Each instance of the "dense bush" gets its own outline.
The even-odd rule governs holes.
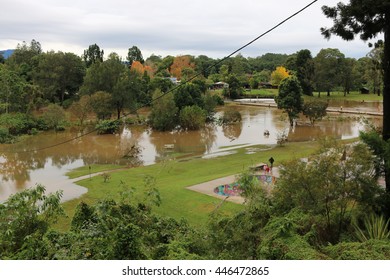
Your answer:
[[[96,126],[96,129],[98,134],[114,134],[118,132],[120,128],[120,122],[117,120],[114,121],[110,120],[102,120],[104,121],[100,121]]]
[[[198,106],[196,105],[192,105],[194,106],[187,106],[183,108],[180,112],[180,126],[184,129],[193,130],[197,130],[204,126],[205,125],[206,117],[206,111],[202,109]]]
[[[233,108],[228,108],[224,113],[221,120],[223,124],[227,124],[236,122],[240,122],[242,118],[241,115],[241,113],[237,110]]]

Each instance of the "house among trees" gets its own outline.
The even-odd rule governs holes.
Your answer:
[[[215,90],[227,88],[229,87],[229,84],[224,82],[219,82],[212,84],[210,87],[211,90]]]

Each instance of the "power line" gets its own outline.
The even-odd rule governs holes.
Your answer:
[[[230,58],[235,54],[239,52],[274,30],[302,12],[311,6],[319,0],[315,0],[308,4],[307,5],[266,31],[249,42],[234,51],[227,56],[220,60],[207,67],[206,70],[208,70],[220,64]],[[128,113],[123,115],[120,119],[116,120],[117,121],[128,116],[128,115],[136,113],[140,109],[144,107],[149,106],[166,95],[180,88],[191,81],[203,74],[200,70],[199,72],[189,78],[183,82],[157,97],[146,103],[132,110]],[[36,152],[48,149],[62,145],[76,140],[93,133],[99,129],[95,128],[90,131],[64,141],[51,145],[40,148],[29,150],[21,151],[19,152],[27,153]]]

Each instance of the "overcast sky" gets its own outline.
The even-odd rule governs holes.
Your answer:
[[[153,53],[160,56],[192,54],[196,56],[201,54],[216,58],[222,58],[261,34],[313,1],[310,0],[107,0],[0,0],[0,50],[15,48],[22,41],[30,42],[33,38],[40,42],[44,51],[59,50],[79,55],[92,44],[97,43],[105,52],[105,56],[114,51],[125,59],[129,47],[136,46],[140,48],[145,59]],[[350,2],[345,0],[320,0],[291,20],[240,52],[244,56],[257,57],[269,52],[291,54],[302,49],[309,49],[314,57],[321,48],[338,48],[348,57],[360,58],[366,55],[369,50],[367,44],[357,39],[351,42],[347,42],[335,37],[328,41],[324,39],[320,33],[320,27],[332,26],[332,21],[326,18],[320,10],[323,5],[335,6],[338,1]]]

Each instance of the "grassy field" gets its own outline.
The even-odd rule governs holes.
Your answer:
[[[376,94],[362,94],[359,92],[354,91],[356,92],[351,92],[345,96],[343,92],[331,92],[329,97],[326,92],[321,92],[320,97],[320,99],[325,100],[338,100],[359,101],[383,101],[383,95],[379,96]],[[310,98],[317,99],[318,97],[318,92],[314,92],[312,97],[304,96],[305,100],[310,99]]]
[[[330,93],[328,97],[326,92],[321,92],[319,97],[323,100],[337,100],[360,101],[383,101],[383,95],[379,96],[376,94],[361,94],[360,92],[356,91],[351,92],[345,96],[343,92],[335,91]],[[244,96],[252,96],[250,95],[256,96],[259,98],[270,98],[274,97],[278,95],[278,89],[251,89],[253,90],[244,91]],[[313,92],[313,97],[304,96],[305,100],[313,98],[318,99],[318,92]],[[219,94],[222,94],[222,91],[214,91]]]
[[[174,160],[149,166],[114,171],[110,173],[111,179],[105,183],[102,176],[96,176],[91,179],[86,179],[78,182],[78,184],[88,188],[88,192],[81,197],[63,204],[68,217],[61,219],[56,228],[60,230],[67,230],[70,225],[71,218],[77,205],[82,201],[93,204],[100,200],[110,198],[119,200],[122,192],[133,189],[132,197],[134,201],[142,201],[146,198],[145,193],[144,177],[151,176],[156,177],[156,186],[161,194],[162,206],[154,208],[156,213],[178,219],[185,218],[191,225],[200,226],[206,223],[209,215],[222,201],[210,196],[189,190],[185,187],[226,176],[243,172],[250,166],[260,162],[266,162],[271,155],[275,160],[275,165],[287,159],[305,157],[311,154],[317,146],[316,142],[290,143],[282,148],[278,146],[266,151],[261,151],[264,146],[260,147],[259,151],[253,154],[247,154],[245,148],[239,148],[235,154],[208,159],[196,158],[191,158],[184,160]],[[240,210],[242,206],[227,201],[220,209],[221,213],[228,215]],[[87,165],[74,171],[70,175],[85,175],[90,173]],[[117,166],[107,166],[107,169],[111,169]],[[104,166],[100,166],[99,171],[104,170]]]

